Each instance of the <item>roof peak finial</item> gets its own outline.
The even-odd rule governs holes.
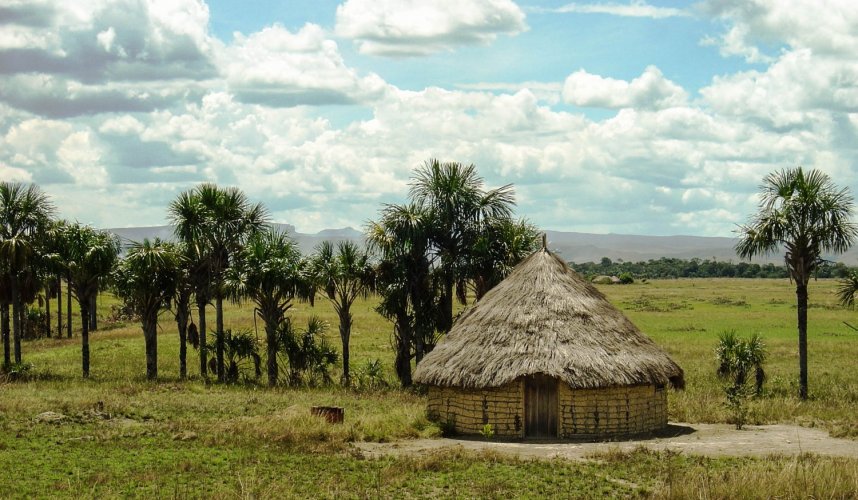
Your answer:
[[[546,251],[547,251],[547,237],[545,232],[543,232],[542,237],[542,249]]]

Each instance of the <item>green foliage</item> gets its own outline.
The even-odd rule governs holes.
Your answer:
[[[147,319],[157,319],[158,312],[168,304],[175,291],[182,258],[174,245],[156,238],[153,242],[145,238],[143,242],[133,242],[124,258],[118,264],[111,277],[112,290],[134,314],[147,317]]]
[[[366,362],[357,372],[353,385],[358,391],[376,391],[390,388],[390,384],[387,381],[384,375],[383,365],[379,359],[373,359]]]
[[[27,380],[34,370],[34,364],[27,362],[18,362],[16,363],[12,363],[6,366],[0,367],[0,382],[9,381],[11,382],[16,381]]]
[[[625,272],[626,273],[621,273],[618,278],[621,284],[630,284],[634,283],[634,279],[631,273]]]
[[[642,278],[650,279],[665,278],[719,278],[723,277],[748,278],[788,278],[789,274],[785,266],[771,263],[763,264],[744,262],[723,261],[695,258],[689,260],[664,257],[637,262],[625,261],[610,262],[607,266],[594,262],[581,263],[569,262],[570,268],[590,279],[599,275],[617,276],[626,273]],[[814,273],[815,278],[843,278],[854,271],[841,262],[834,263],[826,261],[821,263]]]
[[[840,304],[845,307],[854,308],[856,295],[858,295],[858,270],[851,270],[849,274],[842,279],[838,281],[838,285],[837,294]]]
[[[489,440],[490,440],[494,437],[495,433],[492,425],[487,423],[483,427],[480,432],[484,439]]]
[[[295,386],[307,384],[311,386],[331,383],[329,372],[330,366],[336,363],[338,359],[337,353],[328,343],[324,335],[327,329],[327,323],[314,316],[309,318],[306,329],[296,331],[289,320],[283,323],[279,327],[277,344],[279,348],[279,353],[287,358],[289,369],[289,384]]]
[[[234,332],[230,329],[225,329],[223,333],[224,357],[226,362],[225,381],[229,383],[234,383],[239,381],[243,376],[245,380],[249,379],[247,374],[248,370],[246,366],[249,362],[252,366],[253,380],[258,379],[261,375],[261,357],[259,353],[259,346],[256,339],[250,331],[240,331]]]
[[[719,378],[728,380],[730,384],[724,389],[727,397],[727,407],[737,428],[741,430],[747,419],[748,413],[747,399],[751,395],[760,395],[766,376],[763,366],[767,353],[761,338],[758,334],[753,334],[747,339],[738,338],[735,331],[725,331],[719,337],[719,341],[715,349],[716,359],[718,363],[717,374]],[[752,373],[754,377],[754,388],[753,392],[748,389],[747,384]]]

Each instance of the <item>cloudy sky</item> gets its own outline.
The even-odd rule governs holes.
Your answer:
[[[63,216],[106,228],[165,224],[165,207],[180,191],[204,181],[237,186],[269,207],[274,220],[294,224],[302,233],[343,226],[361,227],[383,204],[404,200],[412,170],[430,158],[476,164],[488,185],[515,184],[520,214],[544,228],[586,232],[726,236],[755,209],[757,187],[766,172],[796,165],[824,169],[841,185],[858,188],[858,4],[853,0],[613,0],[340,0],[208,0],[3,0],[0,4],[0,179],[38,183],[54,200]]]

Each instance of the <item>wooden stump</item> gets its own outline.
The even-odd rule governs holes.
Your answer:
[[[313,406],[311,409],[311,414],[317,416],[324,417],[328,423],[343,423],[344,419],[344,407],[320,406]]]

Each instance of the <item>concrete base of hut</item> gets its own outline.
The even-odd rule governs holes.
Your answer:
[[[575,440],[603,440],[650,433],[665,428],[667,424],[667,398],[665,388],[652,385],[627,386],[590,389],[573,389],[560,381],[557,392],[556,438]],[[427,413],[429,417],[451,431],[461,435],[479,435],[487,424],[491,424],[494,435],[500,438],[515,439],[526,439],[525,381],[521,378],[501,387],[481,389],[470,389],[430,386]]]

